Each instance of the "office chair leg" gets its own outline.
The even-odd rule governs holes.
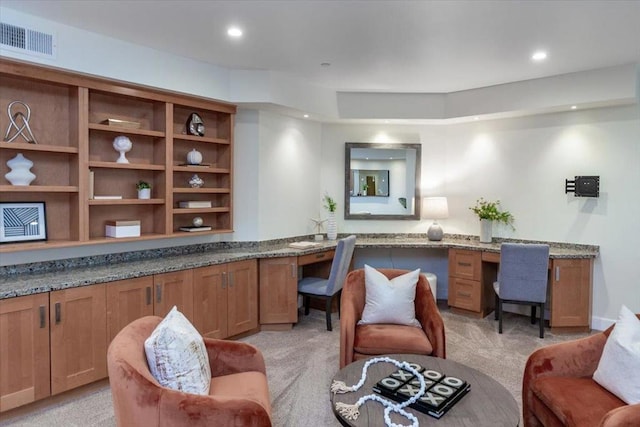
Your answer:
[[[310,305],[310,297],[304,294],[303,299],[304,313],[305,315],[309,315]]]
[[[544,337],[544,303],[541,303],[540,306],[540,316],[539,335],[542,340]]]
[[[536,320],[536,310],[537,306],[536,305],[532,305],[531,308],[531,324],[535,324]]]
[[[499,298],[498,294],[495,294],[495,298],[494,313],[494,319],[497,320],[499,319],[498,312]]]
[[[503,319],[502,304],[502,300],[498,298],[498,312],[499,330],[499,334],[502,334],[502,323]]]
[[[332,331],[331,312],[332,300],[334,299],[331,297],[327,298],[326,299],[326,319],[327,331]]]

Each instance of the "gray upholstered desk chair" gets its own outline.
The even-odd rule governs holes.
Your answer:
[[[503,243],[501,246],[500,261],[498,275],[498,279],[493,285],[496,295],[496,307],[495,315],[499,323],[499,333],[502,333],[502,304],[507,303],[531,305],[531,323],[535,324],[536,308],[540,306],[540,338],[544,338],[544,310],[547,292],[549,253],[549,246],[542,244],[529,244]]]
[[[331,315],[331,307],[334,297],[338,297],[338,311],[339,313],[340,296],[346,276],[350,266],[356,239],[355,234],[338,241],[334,257],[332,263],[329,278],[307,277],[302,278],[298,283],[298,291],[303,297],[303,302],[306,316],[309,312],[310,297],[320,298],[326,300],[326,323],[328,332],[332,330]]]

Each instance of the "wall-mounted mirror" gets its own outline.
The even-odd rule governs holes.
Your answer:
[[[420,219],[419,186],[420,181],[421,149],[421,144],[387,144],[365,143],[345,143],[345,219]]]

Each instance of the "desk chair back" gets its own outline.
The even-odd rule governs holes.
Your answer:
[[[326,296],[331,296],[342,290],[346,276],[349,270],[355,246],[356,236],[352,235],[338,241],[328,280],[326,291]]]
[[[549,246],[544,244],[532,244],[502,243],[501,250],[500,263],[497,282],[493,283],[496,294],[496,320],[499,320],[499,333],[502,333],[502,302],[531,305],[531,324],[535,323],[536,315],[536,309],[540,307],[540,317],[539,334],[540,338],[544,338],[544,310],[547,292],[549,253]]]

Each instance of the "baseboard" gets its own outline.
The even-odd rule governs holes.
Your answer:
[[[602,331],[613,325],[616,321],[616,319],[612,319],[600,317],[593,316],[591,320],[591,327],[593,330]]]

